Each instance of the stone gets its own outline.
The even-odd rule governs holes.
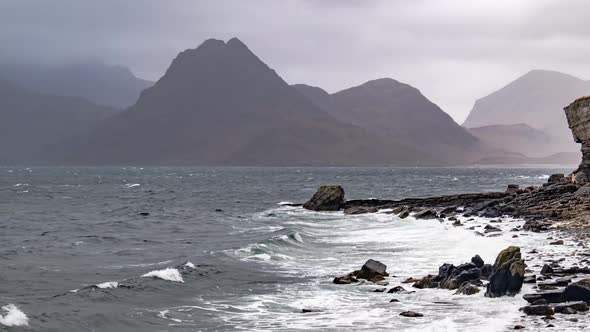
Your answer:
[[[508,193],[518,193],[519,189],[519,185],[515,184],[508,184],[506,191]]]
[[[525,276],[524,280],[523,278],[523,283],[536,283],[536,276],[534,275],[530,275],[532,276]]]
[[[530,303],[535,303],[540,300],[544,300],[548,303],[557,303],[564,302],[563,299],[563,292],[561,291],[546,291],[548,292],[543,292],[528,294],[523,295],[523,299]]]
[[[421,212],[415,214],[414,217],[416,219],[436,219],[438,216],[436,212],[432,210],[428,209]]]
[[[590,130],[589,126],[590,120],[590,98],[586,97],[582,97],[577,99],[568,106],[564,108],[569,128],[571,129],[574,139],[576,143],[581,143],[582,160],[579,166],[572,174],[574,182],[583,184],[588,182],[590,171]]]
[[[344,214],[349,215],[356,215],[370,213],[374,213],[378,211],[378,209],[374,207],[354,206],[344,210]]]
[[[151,214],[147,212],[140,212],[139,215],[144,216],[148,216]]]
[[[356,276],[357,279],[365,279],[373,282],[377,282],[382,280],[389,275],[386,271],[386,265],[378,261],[371,259],[369,259],[362,267],[358,274]]]
[[[526,231],[537,232],[543,232],[548,231],[548,227],[551,225],[549,223],[539,220],[529,220],[524,223],[524,224],[522,228]]]
[[[563,297],[564,301],[583,301],[590,304],[590,278],[586,278],[570,284],[566,287],[563,293]]]
[[[333,279],[333,283],[338,284],[349,284],[358,282],[358,280],[356,277],[359,271],[354,271],[344,276],[336,277]]]
[[[401,302],[397,299],[392,299],[388,302],[392,303],[397,302]]]
[[[305,308],[301,310],[301,313],[306,313],[321,312],[321,310],[315,309],[307,309]]]
[[[478,255],[475,255],[475,256],[471,258],[471,263],[473,264],[478,268],[482,268],[484,266],[484,262],[482,258]]]
[[[577,301],[575,302],[570,302],[556,305],[554,308],[555,313],[562,313],[569,314],[572,310],[575,314],[577,312],[582,312],[589,311],[590,308],[586,302],[582,301]]]
[[[487,297],[498,297],[506,295],[513,296],[521,290],[524,278],[525,268],[524,260],[521,259],[520,248],[515,246],[511,246],[501,251],[497,257],[493,267],[493,272],[489,279],[485,295]]]
[[[520,330],[525,328],[524,326],[520,325],[516,325],[512,328],[515,330]]]
[[[326,185],[320,187],[310,200],[303,204],[303,207],[306,209],[316,211],[339,211],[344,203],[344,189],[339,185]]]
[[[551,184],[565,182],[565,175],[563,174],[551,174],[548,179],[547,184]]]
[[[465,282],[460,286],[454,294],[457,295],[472,295],[480,292],[480,289],[476,286],[468,282]]]
[[[548,244],[552,245],[563,245],[564,243],[564,241],[562,240],[555,240],[557,241],[553,241]]]
[[[546,264],[544,264],[542,268],[540,273],[543,275],[549,275],[553,273],[554,272],[552,267],[550,265]]]
[[[484,233],[497,232],[501,232],[501,230],[500,228],[487,224],[484,228]]]
[[[420,313],[412,311],[407,311],[400,313],[400,316],[416,318],[414,317],[423,317],[424,315]]]
[[[545,304],[543,305],[532,305],[526,306],[520,309],[527,315],[548,316],[554,315],[554,311],[551,306]]]
[[[430,275],[428,275],[413,284],[412,287],[420,289],[429,288],[438,288],[439,286],[439,282],[434,280],[436,276]]]
[[[400,219],[404,219],[408,217],[410,214],[409,208],[408,210],[407,208],[405,209],[401,212],[400,212],[398,216]]]

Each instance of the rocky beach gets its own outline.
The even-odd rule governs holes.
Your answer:
[[[561,321],[578,322],[576,315],[584,315],[589,311],[590,295],[590,251],[586,244],[590,231],[588,224],[590,217],[590,96],[577,99],[564,109],[575,141],[582,144],[582,160],[578,168],[570,174],[552,174],[542,186],[521,187],[515,184],[508,184],[504,192],[473,193],[393,200],[375,199],[352,200],[346,201],[344,189],[338,185],[324,185],[302,206],[306,209],[317,211],[342,211],[347,215],[358,215],[372,213],[394,214],[399,218],[413,217],[416,221],[434,219],[454,227],[463,227],[474,231],[474,236],[494,237],[508,234],[513,239],[533,233],[545,233],[548,243],[524,252],[519,246],[510,246],[498,253],[495,262],[486,263],[477,254],[468,262],[441,262],[437,275],[416,276],[410,277],[401,282],[404,286],[387,287],[390,283],[390,276],[385,265],[377,260],[369,259],[360,269],[334,278],[333,283],[345,285],[367,282],[375,283],[375,291],[390,294],[407,294],[419,289],[437,288],[450,290],[449,297],[454,294],[471,295],[484,291],[485,297],[494,298],[514,295],[525,292],[520,310],[524,318],[522,325],[515,325],[514,329],[553,327],[560,328]],[[406,317],[422,317],[428,313],[409,312],[405,311],[399,314]],[[488,222],[473,225],[476,219]]]

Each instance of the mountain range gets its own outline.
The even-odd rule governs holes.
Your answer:
[[[389,78],[378,79],[331,94],[320,88],[302,84],[290,85],[239,40],[234,38],[227,42],[210,38],[196,48],[183,51],[172,62],[163,76],[156,83],[136,78],[128,69],[101,65],[88,67],[70,66],[52,70],[35,68],[0,68],[0,140],[0,164],[20,163],[78,165],[175,165],[376,166],[427,166],[489,164],[540,163],[569,160],[571,155],[560,153],[577,150],[570,137],[566,145],[560,117],[560,108],[546,110],[553,119],[543,122],[536,118],[534,110],[550,100],[569,97],[564,90],[540,89],[551,84],[564,85],[566,80],[579,94],[585,90],[572,82],[585,82],[563,74],[534,71],[485,98],[478,100],[463,126],[458,125],[451,117],[414,87]],[[534,84],[538,80],[544,80],[541,88]]]

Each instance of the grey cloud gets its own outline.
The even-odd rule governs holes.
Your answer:
[[[583,78],[590,78],[590,69],[586,64],[590,54],[590,23],[585,19],[590,3],[584,0],[524,0],[518,1],[496,0],[465,1],[451,0],[379,1],[262,0],[160,1],[153,0],[104,1],[55,0],[5,0],[0,3],[0,57],[6,61],[61,63],[95,60],[128,66],[140,76],[157,79],[179,51],[195,47],[209,37],[225,39],[237,36],[290,83],[308,83],[334,91],[380,77],[391,77],[414,85],[460,122],[466,115],[476,98],[484,96],[531,69],[540,68],[564,71]]]

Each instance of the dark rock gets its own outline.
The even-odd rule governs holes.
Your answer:
[[[515,325],[513,329],[516,330],[520,330],[525,328],[524,326],[520,325]]]
[[[493,267],[493,274],[490,276],[485,295],[487,297],[499,297],[505,295],[513,296],[521,290],[524,278],[525,268],[524,260],[521,259],[520,248],[515,246],[511,246],[501,251],[497,257]]]
[[[357,275],[359,271],[354,271],[344,276],[336,277],[333,279],[333,283],[338,284],[349,284],[358,282],[356,275]]]
[[[548,302],[549,303],[558,303],[563,302],[563,292],[559,291],[550,291],[546,292],[543,292],[528,294],[523,295],[523,299],[530,303],[534,303],[540,300],[544,300]]]
[[[468,282],[465,282],[459,287],[455,293],[455,295],[472,295],[477,293],[481,290],[479,288],[472,284]]]
[[[523,278],[523,283],[536,283],[536,276],[534,275],[530,275],[532,276],[525,276],[524,280]]]
[[[416,219],[436,219],[438,216],[436,212],[428,209],[421,212],[415,214],[414,217]]]
[[[305,309],[305,308],[301,310],[301,313],[306,313],[321,312],[321,310],[315,309]]]
[[[320,187],[310,200],[303,204],[303,206],[305,209],[317,211],[337,211],[341,208],[344,203],[344,190],[341,186],[337,185],[326,185]]]
[[[497,232],[501,232],[501,229],[497,227],[490,225],[486,225],[484,228],[484,233]]]
[[[548,179],[547,184],[552,184],[565,182],[566,181],[565,176],[564,174],[551,174]]]
[[[506,191],[508,193],[518,193],[519,189],[519,185],[515,184],[508,184]]]
[[[374,213],[378,211],[378,208],[374,207],[354,206],[353,207],[347,208],[344,210],[344,214],[350,215],[354,215],[370,213]]]
[[[485,209],[483,213],[480,214],[481,217],[490,218],[496,218],[502,216],[502,213],[498,208],[492,207]]]
[[[385,292],[386,288],[379,288],[374,290],[372,291],[374,292]]]
[[[473,264],[478,268],[482,268],[484,266],[484,262],[482,258],[478,255],[475,255],[475,256],[471,258],[471,263]]]
[[[401,282],[404,283],[414,283],[419,281],[421,279],[417,279],[415,278],[412,277],[408,278]]]
[[[407,208],[401,212],[398,216],[399,218],[403,219],[407,218],[410,214],[409,208],[408,210]]]
[[[452,224],[452,225],[457,227],[459,226],[463,226],[463,225],[459,220],[455,220]]]
[[[523,226],[523,230],[527,231],[536,232],[541,232],[548,231],[548,226],[549,228],[550,224],[546,222],[538,220],[527,220]]]
[[[438,288],[439,286],[439,282],[435,280],[436,276],[430,275],[428,275],[413,284],[412,287],[420,289],[429,288]]]
[[[487,279],[493,272],[493,266],[490,264],[484,264],[480,269],[480,274],[482,278]]]
[[[392,303],[397,302],[401,302],[397,299],[392,299],[388,302]]]
[[[555,280],[548,282],[539,283],[538,285],[541,286],[546,286],[563,287],[567,286],[570,282],[571,284],[572,279],[568,277],[562,277],[564,278],[559,278]]]
[[[527,315],[550,316],[554,314],[554,310],[548,305],[530,305],[522,308],[520,309]]]
[[[559,240],[551,242],[548,244],[553,245],[563,245],[564,243],[564,241],[562,240]]]
[[[148,216],[151,214],[147,212],[140,212],[139,215],[144,216]]]
[[[546,264],[544,264],[542,268],[540,273],[543,275],[548,275],[553,273],[553,269],[550,265]]]
[[[408,291],[406,289],[401,286],[396,286],[389,290],[387,293],[407,293]]]
[[[400,313],[400,316],[409,317],[421,317],[425,316],[423,314],[412,311],[407,311]]]
[[[554,308],[555,313],[566,313],[564,314],[572,313],[571,311],[573,311],[573,313],[579,312],[584,312],[589,310],[590,309],[587,303],[583,301],[577,301],[575,302],[570,302],[556,305]]]
[[[365,279],[370,281],[375,282],[382,280],[389,275],[386,271],[386,265],[380,262],[375,260],[369,259],[362,267],[358,274],[356,275],[357,279]]]
[[[534,305],[538,305],[546,304],[550,303],[546,300],[544,299],[540,299],[532,303]]]
[[[586,303],[590,303],[590,278],[587,278],[570,284],[564,289],[563,296],[564,301],[585,301]]]

